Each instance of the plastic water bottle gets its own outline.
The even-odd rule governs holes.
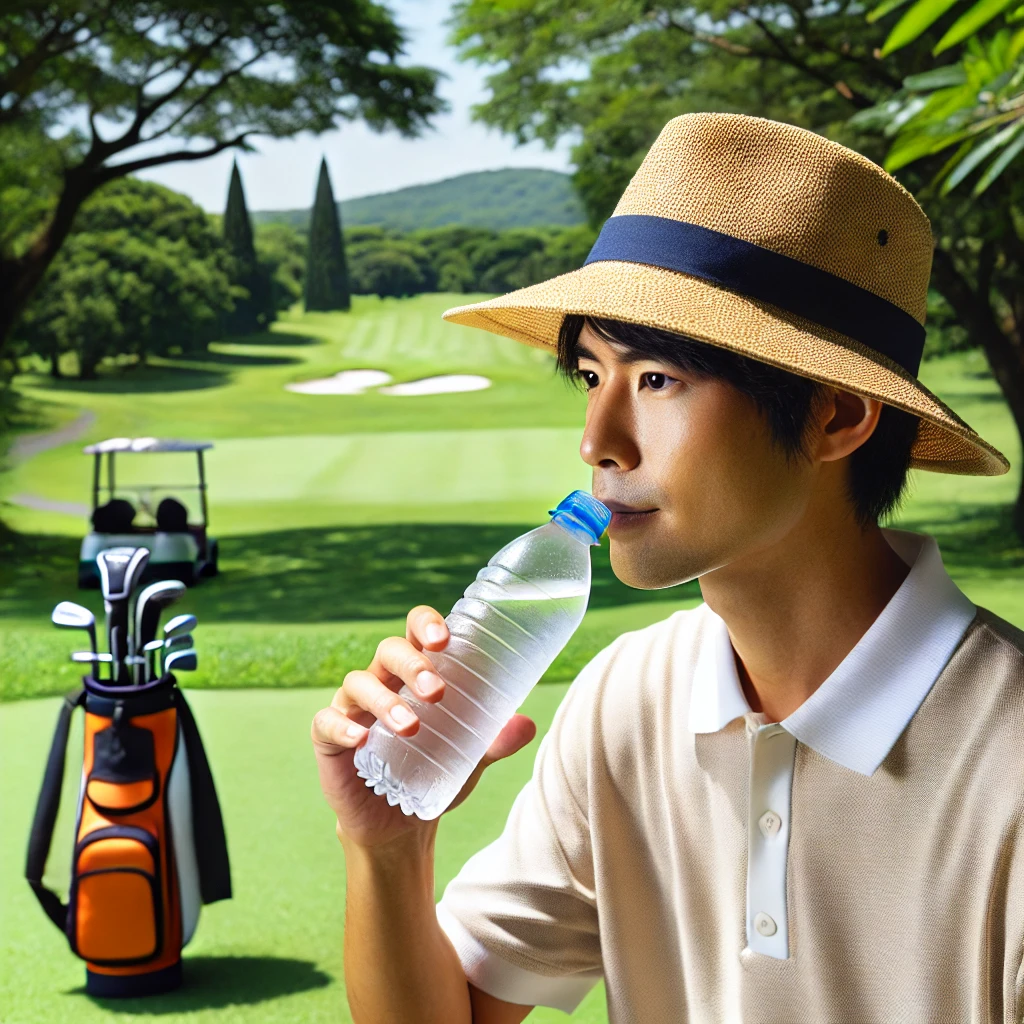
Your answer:
[[[439,703],[421,702],[405,684],[398,693],[418,715],[420,726],[415,736],[401,738],[378,719],[354,757],[358,774],[377,795],[386,794],[389,803],[426,821],[436,818],[450,805],[488,748],[580,624],[587,606],[591,582],[590,546],[597,544],[611,518],[611,511],[585,491],[574,491],[551,512],[552,521],[513,540],[490,559],[446,618],[451,640],[441,652],[425,652],[446,685]]]

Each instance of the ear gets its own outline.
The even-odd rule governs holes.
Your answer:
[[[822,461],[836,461],[849,455],[868,440],[876,427],[883,403],[876,399],[862,396],[835,388],[831,388],[820,412],[821,433],[819,438],[817,456]]]

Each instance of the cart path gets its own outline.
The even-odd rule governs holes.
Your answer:
[[[10,447],[7,458],[11,464],[25,461],[47,450],[78,440],[87,432],[96,420],[96,413],[86,410],[70,423],[56,430],[19,436]],[[9,503],[38,511],[54,512],[83,517],[88,516],[90,507],[81,503],[57,501],[29,494],[16,494],[6,499]]]
[[[22,435],[15,439],[8,452],[9,460],[16,463],[24,461],[42,452],[77,440],[84,435],[96,420],[96,412],[85,410],[70,423],[56,430]]]

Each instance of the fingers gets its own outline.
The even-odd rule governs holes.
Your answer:
[[[338,709],[347,717],[351,717],[356,709],[367,712],[397,734],[404,736],[415,735],[419,728],[419,719],[407,703],[370,671],[353,671],[346,675],[342,688],[339,692],[342,706]]]
[[[431,661],[409,641],[398,637],[388,637],[380,643],[368,671],[384,682],[398,680],[406,685],[421,699],[434,703],[442,698],[444,687],[443,681],[437,674]]]
[[[352,721],[341,711],[333,705],[319,711],[314,717],[311,729],[312,740],[315,748],[326,754],[334,754],[359,745],[368,733],[366,728]]]
[[[443,616],[435,609],[424,605],[413,608],[407,615],[406,639],[418,649],[440,650],[447,644],[450,634]]]

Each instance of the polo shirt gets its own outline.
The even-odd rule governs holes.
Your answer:
[[[745,700],[727,627],[707,605],[679,612],[645,629],[624,634],[595,657],[571,684],[538,748],[531,778],[516,797],[501,835],[467,861],[435,906],[437,917],[474,985],[504,1001],[573,1010],[602,977],[611,1024],[681,1022],[1020,1023],[1024,1006],[1024,632],[968,600],[947,574],[934,537],[884,528],[886,541],[911,568],[902,585],[842,663],[786,720],[768,724]]]

